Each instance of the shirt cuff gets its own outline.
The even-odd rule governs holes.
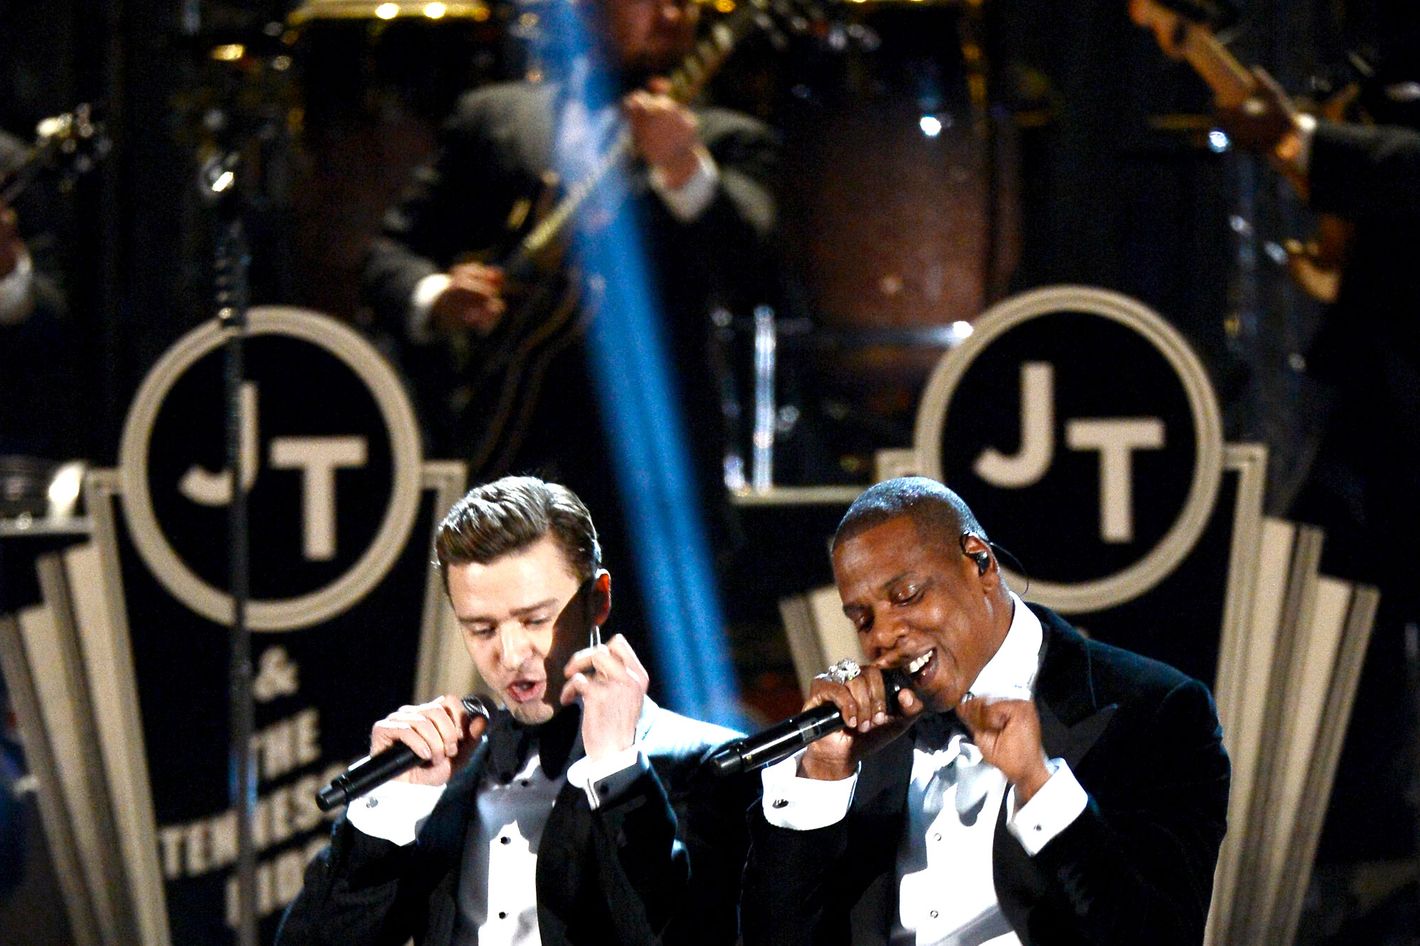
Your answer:
[[[596,760],[584,757],[573,763],[567,770],[567,782],[583,789],[587,797],[591,809],[595,810],[623,795],[640,776],[650,769],[649,760],[638,743],[612,755]]]
[[[407,320],[406,330],[410,341],[417,344],[430,344],[436,339],[431,322],[431,309],[435,299],[451,284],[451,277],[446,273],[432,273],[419,280],[412,295]]]
[[[403,846],[413,842],[419,829],[432,812],[444,791],[445,786],[413,784],[393,781],[384,783],[365,795],[353,801],[347,808],[347,818],[361,833]]]
[[[1015,812],[1007,819],[1007,826],[1029,855],[1033,857],[1078,818],[1088,804],[1088,796],[1065,761],[1057,758],[1047,761],[1053,774],[1026,804],[1015,810],[1015,788],[1011,788],[1007,797],[1008,810]]]
[[[708,207],[714,198],[720,177],[718,166],[709,152],[703,149],[697,149],[697,169],[681,187],[673,189],[669,186],[659,168],[652,167],[649,178],[651,188],[655,191],[672,215],[682,222],[689,222],[698,218]]]
[[[800,777],[797,771],[802,751],[764,769],[761,776],[763,789],[762,808],[766,820],[773,826],[802,831],[814,830],[836,824],[846,817],[856,785],[857,773],[843,780],[819,780]]]
[[[0,324],[17,324],[29,316],[32,306],[31,289],[33,281],[33,262],[28,252],[22,251],[18,257],[15,269],[0,281]]]

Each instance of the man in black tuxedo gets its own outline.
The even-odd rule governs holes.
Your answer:
[[[849,726],[763,773],[764,797],[752,816],[752,844],[741,899],[746,944],[920,943],[1023,944],[1194,944],[1202,942],[1217,855],[1225,829],[1229,768],[1212,700],[1203,685],[1156,661],[1088,640],[1047,609],[1026,605],[1006,587],[984,532],[962,499],[937,482],[913,476],[875,485],[853,502],[835,536],[831,558],[845,613],[857,627],[868,665],[840,662],[815,681],[806,706],[835,702]],[[882,673],[889,668],[908,675],[893,712]]]
[[[436,557],[467,647],[486,684],[504,706],[489,722],[465,710],[455,695],[400,709],[372,727],[371,756],[401,741],[425,760],[422,765],[354,802],[334,827],[332,845],[309,866],[305,888],[288,913],[276,940],[283,946],[398,946],[412,937],[419,946],[460,946],[473,943],[562,944],[734,943],[737,934],[735,900],[745,847],[744,815],[754,784],[706,782],[697,777],[701,756],[736,733],[663,710],[647,698],[648,674],[621,634],[602,645],[599,628],[611,612],[610,577],[601,567],[597,535],[585,506],[567,488],[528,477],[510,477],[473,489],[451,510],[436,534]]]
[[[709,312],[717,304],[741,311],[765,292],[766,251],[777,217],[770,184],[777,158],[777,138],[760,122],[724,108],[686,106],[673,99],[666,76],[693,47],[699,6],[690,0],[604,0],[575,6],[553,4],[542,12],[549,45],[545,79],[494,84],[467,94],[445,126],[433,161],[418,171],[401,203],[391,210],[367,258],[363,278],[365,296],[379,321],[402,341],[402,358],[418,394],[434,452],[473,459],[475,474],[494,475],[516,468],[546,468],[591,502],[607,471],[587,462],[602,452],[597,393],[591,383],[581,331],[596,307],[584,297],[562,309],[562,284],[600,279],[622,285],[638,278],[618,258],[587,259],[586,247],[599,247],[616,233],[633,233],[650,257],[649,298],[681,378],[680,393],[706,443],[695,457],[719,471],[717,390],[708,380]],[[519,307],[526,304],[496,260],[472,261],[470,253],[506,251],[519,221],[529,221],[550,173],[565,187],[576,183],[622,127],[630,135],[630,173],[613,172],[607,194],[629,194],[627,201],[595,200],[571,224],[572,252],[531,282],[551,299],[525,323]],[[522,357],[514,376],[525,380],[540,373],[548,382],[519,390],[515,409],[533,412],[510,422],[497,440],[485,440],[505,376],[481,379],[475,373],[552,324],[565,325]],[[591,41],[584,50],[568,37]]]
[[[621,356],[635,364],[659,335],[671,368],[668,393],[685,423],[695,507],[704,513],[715,549],[728,549],[737,533],[722,485],[726,435],[721,399],[722,377],[713,360],[713,309],[745,314],[772,292],[771,244],[777,213],[771,186],[778,155],[777,137],[759,121],[725,108],[684,106],[671,97],[665,77],[693,46],[700,5],[692,0],[601,0],[573,5],[558,1],[539,11],[548,46],[543,79],[489,85],[465,95],[441,133],[437,153],[387,216],[363,268],[363,295],[396,351],[419,406],[429,454],[465,459],[480,480],[512,472],[535,472],[568,485],[606,521],[625,523],[633,502],[627,484],[619,483],[604,423],[607,388],[627,385],[624,373],[595,382],[594,350],[585,335],[600,306],[646,305],[653,322]],[[570,225],[571,251],[519,285],[498,263],[537,213],[538,194],[560,195],[623,126],[630,135],[632,163]],[[619,529],[606,549],[622,580],[622,613],[639,626],[642,607],[636,563]],[[630,263],[629,241],[646,253],[645,273]],[[469,254],[492,249],[492,259],[474,261]],[[563,187],[547,189],[548,173],[556,174]]]

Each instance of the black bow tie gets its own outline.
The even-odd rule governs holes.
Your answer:
[[[969,742],[971,734],[953,711],[936,713],[923,713],[914,724],[912,733],[917,745],[927,751],[932,751],[947,748],[953,735],[962,734]]]
[[[540,766],[549,779],[558,779],[566,766],[580,730],[581,708],[575,704],[558,711],[549,722],[537,725],[525,725],[517,722],[507,710],[498,710],[493,715],[488,733],[489,747],[488,771],[505,784],[509,783],[523,767],[534,749],[538,752]]]

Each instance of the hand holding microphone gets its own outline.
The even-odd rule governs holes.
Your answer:
[[[856,675],[844,675],[846,679],[836,679],[831,675],[820,675],[814,679],[806,706],[834,705],[845,723],[840,730],[811,744],[800,761],[799,771],[802,776],[817,779],[840,780],[853,775],[860,760],[872,754],[908,729],[912,720],[924,710],[923,704],[907,686],[907,677],[899,670],[885,671],[875,666],[866,666]]]
[[[900,735],[925,708],[909,687],[909,679],[902,670],[860,666],[853,660],[842,660],[815,678],[802,712],[758,734],[731,742],[711,754],[705,764],[718,775],[733,775],[770,765],[807,746],[808,750],[800,761],[800,774],[811,778],[835,780],[852,776],[858,761]]]
[[[490,716],[488,706],[477,696],[459,697],[445,695],[428,703],[403,707],[376,723],[372,729],[370,755],[350,767],[316,795],[317,806],[324,811],[346,804],[387,781],[396,780],[414,784],[444,785],[468,760],[487,728]]]

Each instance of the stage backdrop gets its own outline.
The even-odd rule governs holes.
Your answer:
[[[152,369],[135,398],[125,429],[118,469],[94,472],[86,488],[94,541],[41,563],[44,604],[7,623],[5,675],[29,682],[19,706],[28,740],[56,751],[37,753],[42,790],[56,800],[44,812],[57,863],[73,862],[83,881],[65,892],[82,943],[158,946],[234,941],[236,832],[229,794],[227,512],[234,486],[224,466],[223,330],[210,323],[182,338]],[[400,705],[444,692],[467,693],[478,685],[431,565],[433,526],[463,490],[462,465],[422,461],[418,427],[399,380],[382,356],[357,334],[326,316],[295,308],[265,307],[251,310],[243,391],[242,465],[249,497],[251,586],[256,731],[252,746],[259,798],[254,825],[262,940],[270,943],[281,910],[299,891],[304,867],[327,838],[329,826],[312,801],[315,790],[366,750],[370,723]]]

